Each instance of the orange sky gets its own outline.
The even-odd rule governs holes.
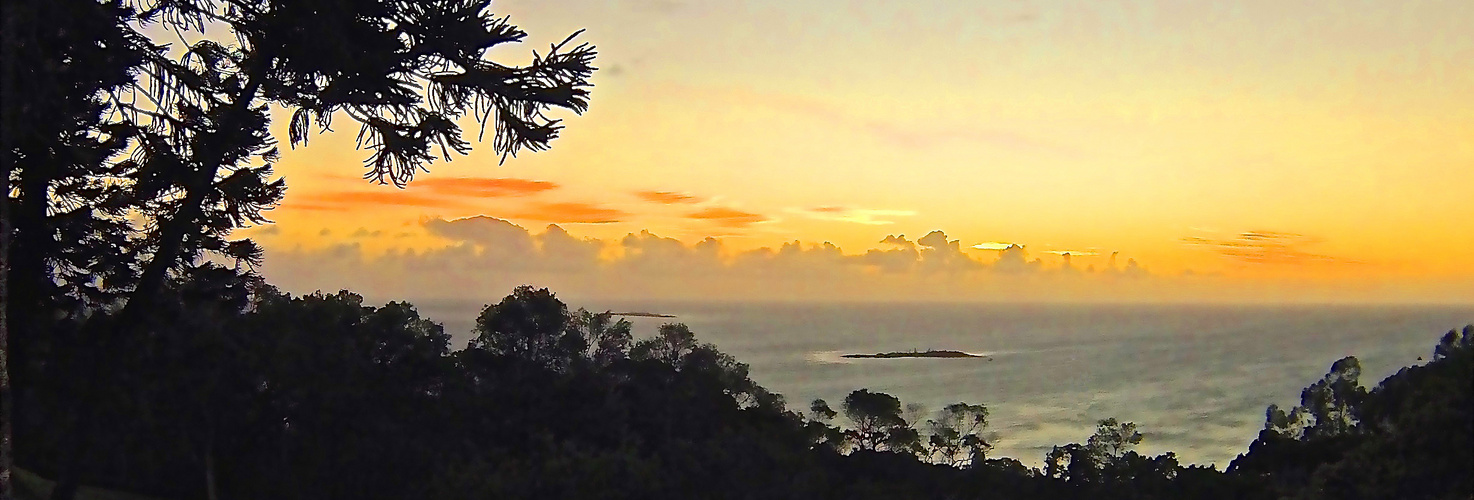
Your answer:
[[[351,129],[316,138],[277,165],[291,188],[271,227],[246,230],[269,250],[264,274],[296,291],[351,286],[386,296],[434,292],[407,279],[434,257],[446,281],[465,277],[464,292],[499,296],[508,282],[562,283],[572,296],[628,293],[602,287],[601,279],[639,280],[651,295],[823,297],[844,282],[844,295],[867,298],[1233,300],[1474,301],[1474,110],[1474,39],[1466,32],[1474,4],[1466,1],[1296,5],[1265,1],[1189,4],[1185,2],[680,2],[672,0],[539,2],[508,0],[496,8],[530,33],[530,43],[497,54],[512,63],[582,27],[600,52],[591,110],[566,120],[567,128],[550,151],[522,155],[499,166],[487,143],[469,156],[434,165],[404,190],[366,183]],[[775,292],[754,281],[756,250],[798,240],[804,250],[829,241],[852,260],[816,260],[777,274],[839,266]],[[439,253],[454,247],[484,261],[508,243],[475,231],[505,231],[472,215],[503,219],[527,229],[523,257],[565,270],[526,274],[529,267],[500,269],[495,280],[465,278],[478,260]],[[637,269],[634,255],[647,250],[625,236],[643,231],[681,241],[682,249]],[[1038,279],[1009,274],[992,242],[1022,244]],[[559,245],[540,237],[548,224],[556,224],[595,255],[552,255]],[[1126,290],[1106,272],[1114,251],[1117,271],[1133,258],[1146,278]],[[897,267],[863,253],[915,249],[915,262]],[[934,229],[947,233],[939,248],[916,243]],[[681,259],[714,251],[720,256],[684,268]],[[1085,278],[1066,278],[1063,252]],[[703,287],[675,286],[681,276],[708,281]],[[881,243],[890,235],[906,235],[905,244]],[[356,272],[349,262],[379,263]],[[402,257],[412,248],[418,269]],[[721,247],[696,244],[715,236]]]

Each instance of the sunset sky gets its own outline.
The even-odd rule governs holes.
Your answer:
[[[591,108],[583,117],[567,113],[566,128],[551,150],[499,161],[485,142],[472,155],[434,164],[405,190],[367,183],[349,125],[286,154],[277,167],[291,188],[283,205],[269,214],[276,224],[242,231],[267,247],[267,279],[296,292],[347,287],[385,298],[499,296],[525,281],[574,297],[821,298],[992,300],[1129,300],[1474,301],[1474,38],[1474,2],[1291,2],[769,1],[583,0],[552,2],[506,0],[495,8],[530,34],[529,42],[494,53],[503,62],[520,63],[577,30],[599,49]]]

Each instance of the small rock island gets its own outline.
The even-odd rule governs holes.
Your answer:
[[[675,318],[675,315],[646,312],[612,312],[611,315],[614,316],[641,317],[666,318]]]
[[[841,357],[845,358],[866,358],[881,359],[904,358],[983,358],[988,357],[954,350],[930,350],[926,351],[889,352],[870,354],[846,354]]]

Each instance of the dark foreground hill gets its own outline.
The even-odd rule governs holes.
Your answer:
[[[633,340],[628,323],[611,315],[569,310],[548,291],[524,287],[480,313],[472,342],[454,350],[442,329],[402,302],[371,308],[350,292],[291,297],[265,286],[199,275],[174,287],[174,301],[152,314],[148,336],[103,354],[68,335],[84,321],[106,321],[107,311],[54,323],[43,345],[52,361],[25,365],[16,420],[18,464],[39,477],[56,477],[71,462],[82,484],[161,498],[685,499],[1121,498],[1469,499],[1471,495],[1474,375],[1474,327],[1450,332],[1437,343],[1430,362],[1404,369],[1370,390],[1361,386],[1356,358],[1341,359],[1289,409],[1269,408],[1264,432],[1226,471],[1180,464],[1172,453],[1147,457],[1130,449],[1142,439],[1134,424],[1105,419],[1088,442],[1057,446],[1039,469],[988,455],[987,407],[959,402],[927,415],[886,394],[857,389],[835,408],[820,400],[798,411],[748,378],[747,366],[698,339],[682,324],[665,324],[655,338]],[[76,362],[107,358],[103,382],[79,379]],[[55,430],[79,412],[91,412],[100,424],[73,434]],[[106,384],[110,397],[84,401],[71,397],[77,384]]]

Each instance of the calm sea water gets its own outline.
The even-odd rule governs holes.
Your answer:
[[[1355,354],[1363,365],[1363,384],[1370,387],[1400,368],[1427,358],[1442,332],[1474,322],[1474,305],[1466,306],[1023,305],[985,304],[799,304],[783,303],[611,302],[576,304],[593,310],[642,311],[675,314],[676,319],[632,318],[638,336],[649,336],[663,322],[684,322],[703,340],[749,364],[754,380],[786,397],[791,409],[806,409],[813,398],[825,398],[836,408],[847,392],[860,388],[883,391],[933,410],[952,402],[982,403],[989,408],[996,455],[1037,465],[1052,445],[1085,441],[1097,420],[1108,416],[1138,423],[1146,438],[1138,450],[1153,454],[1171,450],[1187,463],[1225,465],[1257,436],[1268,404],[1296,405],[1300,390],[1321,377],[1336,359]],[[420,303],[423,314],[444,324],[463,346],[482,303]],[[984,359],[844,359],[841,354],[906,350],[949,349],[989,355]]]

